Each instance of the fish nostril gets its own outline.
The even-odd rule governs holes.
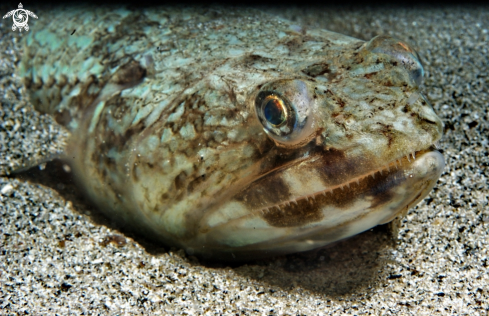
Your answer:
[[[436,125],[438,125],[438,123],[437,122],[427,118],[424,118],[422,119],[428,123]]]
[[[434,111],[432,106],[430,103],[423,94],[420,94],[420,104],[418,108],[419,117],[424,121],[430,124],[436,125],[442,128],[443,124],[439,118]]]

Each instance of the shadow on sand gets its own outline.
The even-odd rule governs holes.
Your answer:
[[[379,274],[385,264],[392,262],[390,251],[395,245],[389,225],[383,225],[338,243],[318,249],[302,253],[288,255],[255,262],[253,265],[246,265],[235,268],[235,272],[245,277],[259,280],[272,286],[276,286],[284,290],[291,290],[298,286],[312,292],[336,296],[340,295],[358,294],[362,295],[369,292],[368,288],[378,286],[390,276]]]

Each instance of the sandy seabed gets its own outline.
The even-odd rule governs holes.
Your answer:
[[[445,124],[444,138],[439,142],[446,161],[446,168],[436,187],[426,199],[409,211],[395,237],[384,227],[374,229],[325,249],[234,266],[204,264],[176,249],[163,248],[137,236],[133,236],[103,217],[83,199],[60,163],[48,163],[42,171],[37,168],[18,174],[0,177],[0,315],[182,315],[345,315],[487,315],[489,311],[489,263],[488,254],[489,232],[489,145],[489,88],[489,7],[453,7],[377,8],[304,7],[300,8],[259,8],[312,28],[323,28],[366,40],[378,34],[389,34],[410,42],[420,53],[426,72],[423,91]],[[20,38],[26,34],[11,31],[11,19],[0,20],[0,175],[28,160],[38,160],[57,152],[66,134],[50,117],[41,115],[32,109],[14,69],[21,52]],[[40,18],[50,16],[48,10],[30,7]],[[29,20],[31,32],[35,31],[35,20]],[[2,15],[14,8],[0,7]]]

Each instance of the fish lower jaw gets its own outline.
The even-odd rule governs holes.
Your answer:
[[[352,236],[389,221],[406,211],[426,196],[436,183],[444,168],[444,159],[440,153],[431,149],[417,151],[407,157],[399,158],[380,168],[336,186],[295,199],[258,209],[254,211],[246,209],[241,200],[236,200],[206,218],[205,230],[188,246],[210,253],[220,253],[225,257],[232,253],[232,260],[253,257],[263,257],[311,250]]]
[[[416,161],[416,157],[419,157],[425,153],[435,151],[440,148],[438,142],[436,142],[427,149],[419,150],[411,152],[411,153],[396,159],[387,164],[382,167],[373,170],[363,175],[351,179],[350,181],[329,187],[323,190],[299,197],[285,202],[264,207],[255,211],[259,214],[263,214],[274,209],[282,210],[287,207],[289,207],[294,203],[297,207],[301,203],[306,202],[310,204],[317,203],[316,199],[322,196],[327,197],[328,194],[334,194],[334,191],[338,190],[343,191],[348,190],[355,186],[359,187],[361,183],[369,178],[373,180],[380,177],[384,176],[389,173],[409,168],[412,163]],[[407,174],[406,177],[413,177],[413,175]]]

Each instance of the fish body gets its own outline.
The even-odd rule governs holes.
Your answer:
[[[79,184],[104,213],[160,241],[186,249],[188,253],[223,259],[260,257],[309,250],[353,235],[393,219],[420,201],[434,186],[444,167],[443,156],[431,147],[442,135],[442,123],[419,90],[423,69],[416,53],[405,43],[386,36],[379,36],[367,42],[324,30],[308,30],[282,19],[249,9],[211,8],[162,8],[131,11],[123,9],[99,8],[93,10],[71,9],[62,13],[63,21],[39,21],[25,40],[25,50],[19,70],[35,109],[52,115],[72,133],[64,159],[70,163]]]

